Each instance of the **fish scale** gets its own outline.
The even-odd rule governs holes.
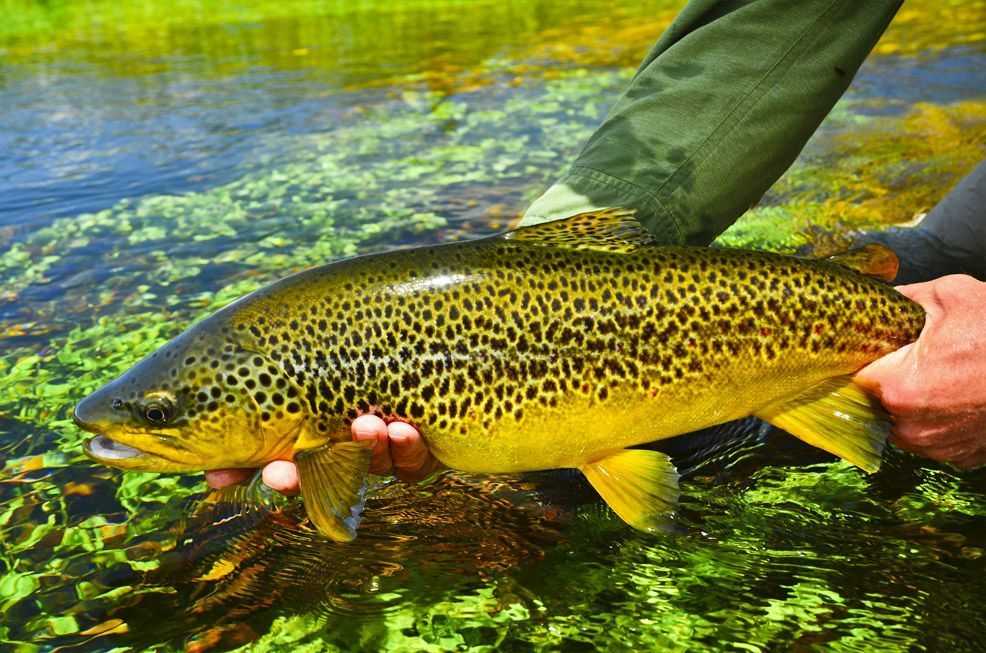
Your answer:
[[[644,248],[628,254],[583,250],[547,249],[540,244],[491,240],[456,246],[378,255],[300,275],[255,296],[229,315],[229,328],[243,336],[242,347],[265,353],[304,395],[306,412],[317,416],[320,433],[349,436],[338,424],[366,411],[419,424],[432,446],[452,457],[453,447],[469,447],[512,429],[526,429],[525,415],[584,401],[601,409],[621,410],[623,401],[665,400],[690,395],[696,383],[738,388],[762,385],[764,377],[847,373],[917,337],[924,314],[891,288],[830,263],[792,259],[772,254],[702,248]],[[692,423],[642,435],[653,440],[708,425]],[[628,444],[602,432],[599,445],[606,450]],[[845,310],[848,298],[862,298],[863,309]],[[279,409],[265,392],[267,412],[275,419]],[[563,435],[554,427],[548,437]]]
[[[166,454],[159,442],[150,447],[105,426],[93,429],[139,450],[202,468],[201,451],[209,452],[209,468],[257,466],[276,458],[296,458],[304,476],[310,450],[343,456],[330,473],[322,466],[309,474],[323,484],[353,484],[335,475],[345,468],[356,477],[367,455],[349,451],[350,421],[364,412],[417,425],[435,456],[449,467],[476,472],[513,472],[566,467],[581,468],[623,518],[634,523],[602,485],[619,476],[641,490],[634,504],[649,496],[647,484],[670,485],[666,462],[621,453],[625,448],[754,414],[771,416],[794,434],[867,468],[877,466],[886,432],[870,428],[871,407],[856,389],[827,384],[916,339],[924,322],[924,310],[887,285],[840,264],[752,251],[655,245],[623,211],[603,211],[481,240],[359,257],[302,272],[249,295],[194,326],[99,394],[120,396],[136,414],[154,396],[169,397],[176,415],[156,435],[175,438],[189,450]],[[328,491],[336,520],[350,519],[340,503],[358,500],[353,487]],[[612,457],[628,467],[593,475],[588,468]],[[836,436],[820,433],[819,419],[835,426]],[[850,415],[848,427],[831,416]],[[840,406],[827,407],[832,395]]]

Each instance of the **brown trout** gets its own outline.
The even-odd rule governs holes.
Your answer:
[[[626,210],[610,209],[473,241],[352,258],[302,272],[248,295],[199,322],[77,405],[74,417],[80,426],[99,435],[87,442],[87,453],[98,461],[125,469],[185,472],[234,467],[257,467],[276,459],[293,459],[298,465],[303,500],[311,520],[324,535],[342,541],[354,538],[367,477],[371,444],[351,441],[350,421],[368,412],[417,426],[435,457],[451,468],[484,474],[577,467],[622,519],[642,530],[654,530],[674,507],[678,494],[676,472],[666,454],[627,448],[753,414],[870,472],[878,468],[889,428],[888,417],[850,378],[869,362],[916,339],[924,323],[924,310],[887,285],[838,263],[752,251],[656,245]],[[845,259],[854,268],[870,268],[874,253],[896,263],[892,254],[875,246]]]

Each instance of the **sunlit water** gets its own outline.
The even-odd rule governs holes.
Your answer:
[[[316,537],[294,501],[259,507],[204,502],[201,478],[122,473],[87,463],[79,448],[83,437],[68,418],[72,403],[201,316],[240,294],[296,269],[356,253],[492,233],[505,227],[572,157],[680,3],[452,2],[371,3],[316,11],[294,2],[204,5],[191,0],[168,9],[7,3],[0,36],[0,503],[0,647],[15,650],[222,649],[387,650],[982,650],[986,644],[986,475],[962,474],[896,453],[870,478],[759,424],[667,445],[686,474],[682,511],[674,531],[656,538],[632,532],[601,506],[582,480],[563,473],[489,479],[448,473],[420,486],[384,483],[372,497],[357,541],[344,547]],[[907,7],[795,167],[726,239],[726,243],[786,250],[909,219],[927,209],[984,154],[986,135],[986,7],[980,2],[918,3]]]

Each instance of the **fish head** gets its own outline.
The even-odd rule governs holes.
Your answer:
[[[86,397],[75,408],[73,417],[78,426],[97,435],[86,442],[85,453],[101,463],[129,470],[185,472],[236,467],[256,467],[277,458],[288,457],[304,421],[298,391],[279,367],[264,355],[246,349],[224,330],[207,325],[192,328],[160,348],[117,378]]]

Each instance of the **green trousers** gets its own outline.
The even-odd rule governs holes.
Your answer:
[[[526,211],[522,224],[533,224],[596,208],[619,206],[635,209],[642,224],[664,243],[708,244],[757,201],[788,167],[849,84],[857,70],[901,5],[901,0],[692,0],[658,41],[596,132],[592,135],[571,167]]]

